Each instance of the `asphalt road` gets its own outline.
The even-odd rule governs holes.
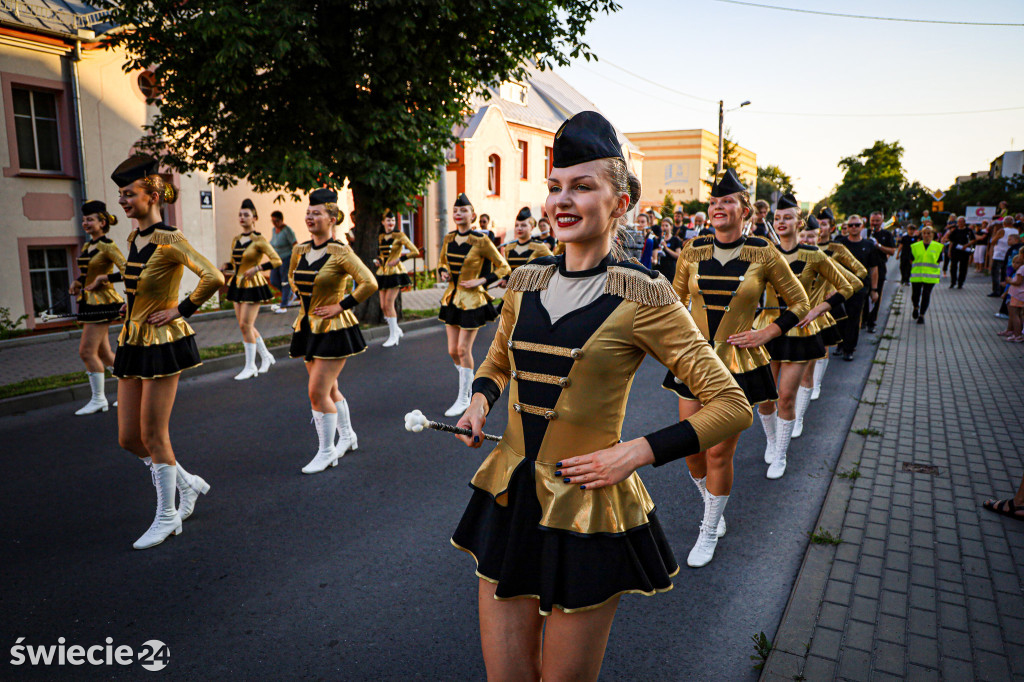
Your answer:
[[[127,644],[137,649],[151,638],[168,644],[171,662],[159,675],[169,679],[246,679],[441,680],[484,679],[476,617],[476,580],[471,559],[448,542],[470,495],[467,483],[483,457],[445,434],[404,432],[402,416],[417,407],[436,419],[453,399],[457,381],[439,329],[408,334],[397,351],[375,345],[349,363],[341,378],[361,447],[329,472],[309,477],[299,472],[317,448],[305,390],[305,373],[300,361],[281,361],[268,375],[249,382],[231,381],[233,370],[182,381],[172,420],[172,441],[181,463],[213,485],[180,535],[149,551],[136,551],[130,546],[152,520],[155,495],[146,469],[117,446],[115,413],[75,418],[67,404],[0,420],[0,541],[1,679],[134,678],[151,674],[138,666],[14,667],[9,649],[20,636],[26,645],[55,644]],[[794,441],[786,477],[775,483],[764,478],[764,437],[758,422],[740,439],[733,493],[726,514],[730,528],[710,566],[687,570],[684,560],[696,537],[702,506],[682,463],[641,472],[682,568],[672,591],[655,597],[624,596],[609,643],[602,680],[754,679],[752,634],[775,635],[873,356],[872,336],[863,336],[856,362],[832,361],[821,399],[811,404],[803,437]],[[629,439],[673,422],[677,401],[659,386],[664,369],[648,358],[634,382],[623,437]],[[500,434],[506,421],[502,401],[487,429]],[[482,359],[494,328],[489,326],[477,340],[476,357]]]

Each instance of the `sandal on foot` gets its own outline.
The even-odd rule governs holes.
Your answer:
[[[1020,521],[1024,521],[1024,507],[1015,506],[1013,498],[1002,500],[997,500],[989,499],[982,504],[985,509],[1004,516]]]

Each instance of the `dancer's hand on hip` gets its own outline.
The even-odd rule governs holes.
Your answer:
[[[555,475],[566,480],[567,484],[580,485],[583,489],[590,490],[617,484],[624,480],[638,468],[654,462],[654,455],[650,445],[645,438],[638,438],[627,442],[619,443],[611,447],[580,456],[564,459],[559,464]]]

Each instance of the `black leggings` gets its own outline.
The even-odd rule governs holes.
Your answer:
[[[911,298],[914,309],[918,309],[919,315],[923,317],[929,306],[932,289],[935,287],[934,283],[912,282],[912,291]]]

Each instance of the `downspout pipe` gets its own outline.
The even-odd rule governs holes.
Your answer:
[[[75,126],[77,141],[77,159],[79,170],[80,204],[88,200],[87,181],[84,146],[84,135],[81,106],[80,82],[78,64],[82,60],[81,37],[76,38],[70,64],[70,70]]]

